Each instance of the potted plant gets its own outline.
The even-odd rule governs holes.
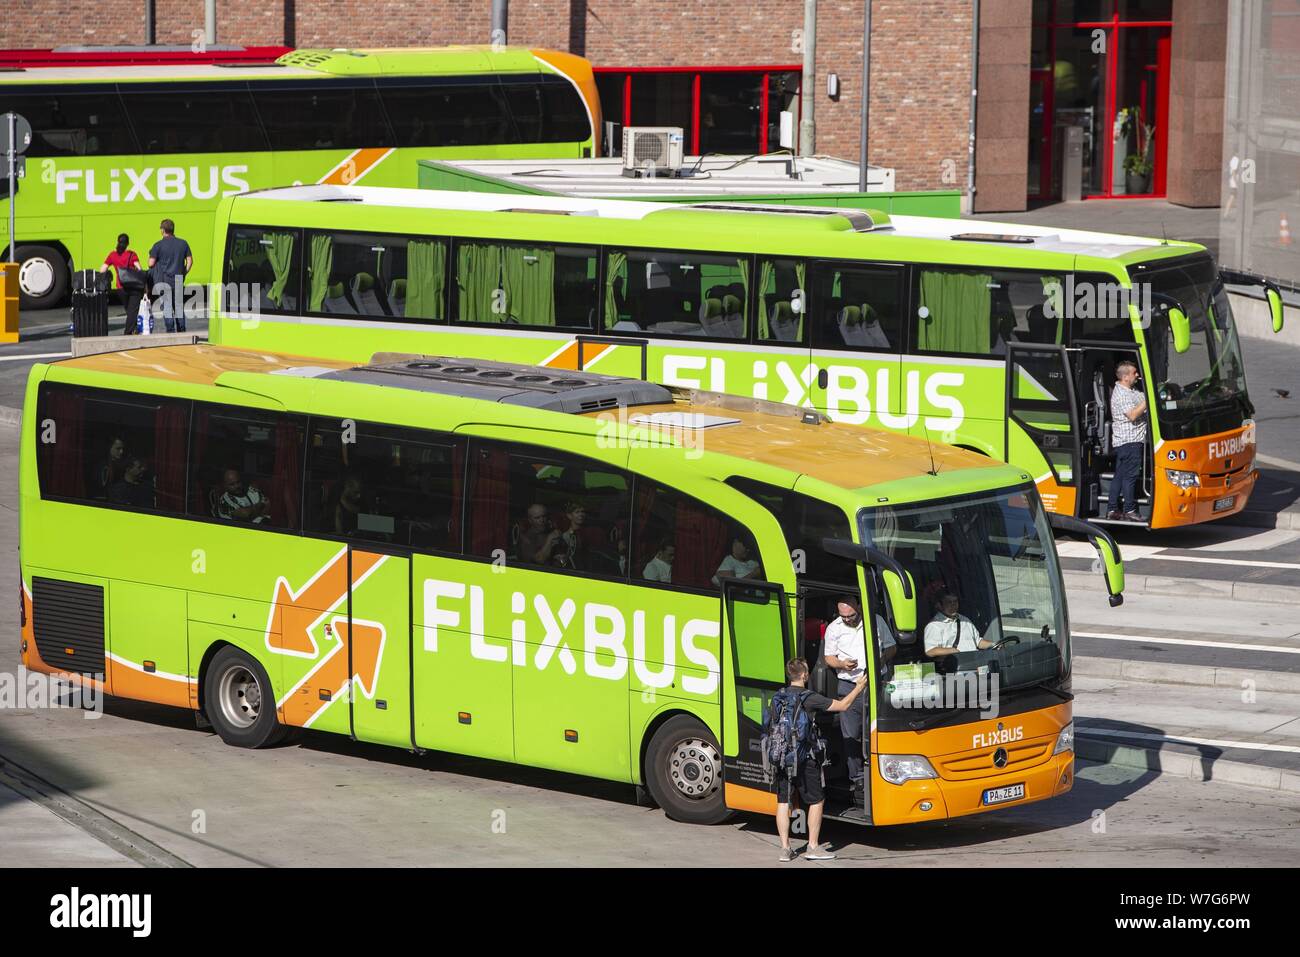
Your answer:
[[[1126,139],[1131,130],[1137,132],[1137,149],[1125,157],[1123,165],[1125,172],[1125,190],[1127,194],[1144,194],[1149,192],[1153,165],[1151,151],[1155,126],[1140,123],[1138,108],[1134,107],[1125,110],[1122,132]]]

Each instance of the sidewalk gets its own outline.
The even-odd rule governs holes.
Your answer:
[[[1074,708],[1078,757],[1203,780],[1300,792],[1300,694],[1227,687],[1205,688],[1076,675]]]

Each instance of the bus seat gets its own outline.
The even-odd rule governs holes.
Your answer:
[[[388,300],[392,316],[401,317],[405,315],[405,307],[407,284],[407,279],[402,278],[393,280],[389,287],[388,294]]]
[[[770,335],[778,341],[798,341],[798,320],[794,313],[791,302],[782,299],[772,305],[769,317],[769,325]]]
[[[323,311],[329,313],[357,315],[356,307],[347,299],[343,282],[336,282],[329,285],[322,306]]]
[[[355,275],[352,280],[350,289],[353,300],[360,314],[370,316],[383,316],[388,314],[381,304],[377,293],[375,281],[371,274],[363,272]]]
[[[852,305],[846,306],[841,310],[838,324],[844,344],[883,349],[891,348],[888,338],[881,327],[876,312],[872,306],[864,303],[858,306]]]
[[[718,331],[725,323],[722,298],[710,296],[702,302],[699,311],[700,325],[704,334],[709,335],[722,335]]]

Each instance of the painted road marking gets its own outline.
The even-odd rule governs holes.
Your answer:
[[[0,356],[0,361],[40,360],[41,359],[67,357],[73,355],[70,351],[68,352],[29,354],[24,354]]]
[[[1300,754],[1300,746],[1199,738],[1173,735],[1152,734],[1111,729],[1094,728],[1086,725],[1081,725],[1077,732],[1084,736],[1102,736],[1137,739],[1164,743],[1201,745],[1217,747]]]
[[[1201,639],[1176,638],[1077,631],[1072,630],[1071,634],[1076,637],[1081,637],[1125,641],[1167,644],[1280,653],[1300,654],[1300,647],[1292,647],[1250,644],[1237,642],[1225,642]]]
[[[1300,563],[1276,562],[1231,558],[1168,554],[1163,546],[1123,545],[1121,551],[1126,564],[1143,559],[1179,562],[1241,566],[1265,569],[1300,570]],[[1058,555],[1073,558],[1096,558],[1096,550],[1088,542],[1064,541],[1057,544]],[[1288,538],[1275,544],[1285,544],[1292,540]],[[1225,549],[1221,545],[1206,547]]]

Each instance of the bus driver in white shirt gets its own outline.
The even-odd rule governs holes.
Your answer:
[[[994,643],[982,637],[972,621],[959,613],[959,599],[953,592],[943,592],[936,603],[939,610],[932,621],[927,624],[924,633],[925,652],[928,657],[937,658],[962,652],[995,647]]]

